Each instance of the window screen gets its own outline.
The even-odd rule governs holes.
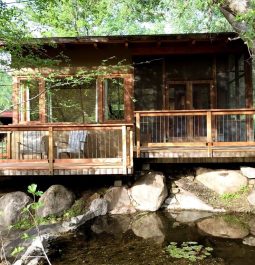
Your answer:
[[[124,79],[122,78],[107,78],[106,80],[105,78],[103,82],[104,90],[105,112],[104,115],[105,120],[123,120],[124,118]]]
[[[97,122],[97,99],[96,84],[96,80],[87,81],[81,84],[70,83],[70,81],[63,79],[57,79],[59,80],[50,81],[46,83],[47,95],[47,114],[49,122],[65,122],[88,123],[92,123]]]

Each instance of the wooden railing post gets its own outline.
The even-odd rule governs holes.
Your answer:
[[[53,135],[53,127],[49,127],[49,140],[48,153],[49,169],[49,175],[53,175],[54,173],[54,152]]]
[[[211,111],[207,111],[207,117],[206,115],[207,123],[207,139],[208,153],[208,157],[212,157],[212,147],[213,143],[212,134],[212,113]]]
[[[139,158],[141,154],[140,145],[141,145],[140,140],[140,113],[136,113],[136,142],[137,154],[137,158]]]
[[[7,151],[6,149],[7,153],[7,159],[11,159],[12,158],[11,147],[11,139],[12,141],[11,137],[11,133],[13,132],[7,132]]]
[[[125,175],[127,174],[127,128],[124,124],[122,127],[122,174]]]
[[[130,140],[129,142],[130,148],[129,146],[130,154],[130,160],[129,164],[132,169],[133,169],[133,143],[134,145],[133,136],[133,128],[130,128],[129,136]]]

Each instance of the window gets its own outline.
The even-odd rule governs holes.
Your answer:
[[[40,98],[39,90],[39,86],[38,81],[34,80],[31,81],[27,80],[22,80],[20,81],[19,92],[19,121],[23,122],[26,121],[38,121],[39,119],[39,96]]]
[[[95,79],[86,81],[81,84],[74,81],[67,78],[60,79],[56,79],[52,81],[46,83],[47,95],[47,110],[48,122],[64,122],[87,123],[92,123],[97,122],[97,96],[96,81]]]
[[[244,66],[244,59],[242,55],[228,55],[224,56],[217,57],[217,108],[245,108],[245,89]]]
[[[124,79],[122,78],[107,78],[103,80],[104,98],[104,118],[106,121],[111,120],[123,120],[124,118]]]

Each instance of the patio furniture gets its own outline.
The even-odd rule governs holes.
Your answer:
[[[36,156],[37,158],[38,154],[42,160],[44,158],[42,157],[46,154],[45,149],[45,142],[44,140],[45,136],[44,134],[43,136],[41,131],[24,131],[22,134],[21,139],[18,143],[18,158],[21,159],[21,158],[24,159],[25,155],[32,157],[33,160],[34,156]]]
[[[79,159],[80,158],[82,153],[84,157],[84,148],[86,140],[87,135],[87,131],[81,130],[77,130],[75,131],[71,131],[69,132],[68,141],[66,142],[60,142],[56,143],[57,157],[58,158],[60,158],[61,153],[66,153],[70,155],[70,158],[72,154],[77,154]],[[66,145],[63,147],[58,145],[61,143],[65,143]]]

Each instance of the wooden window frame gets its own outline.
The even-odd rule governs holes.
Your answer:
[[[133,75],[131,74],[124,74],[118,73],[120,74],[111,74],[107,75],[99,76],[97,80],[98,94],[98,122],[101,123],[108,123],[112,124],[113,123],[132,122],[133,120],[133,108],[134,110],[132,98],[133,100]],[[122,78],[124,81],[124,119],[116,120],[106,120],[104,116],[105,112],[105,97],[104,84],[104,79],[113,79],[115,78]]]
[[[45,82],[43,78],[35,78],[34,80],[38,82],[38,94],[39,112],[39,116],[38,120],[32,121],[30,121],[27,117],[28,114],[26,110],[27,104],[28,99],[26,97],[28,96],[24,95],[24,99],[21,103],[20,100],[21,83],[25,81],[31,80],[30,78],[26,77],[17,77],[14,79],[13,86],[13,105],[14,103],[13,112],[13,123],[15,124],[19,123],[20,124],[32,124],[45,123],[46,119],[45,102]],[[21,106],[25,104],[25,110],[23,111],[23,115],[21,115]]]

